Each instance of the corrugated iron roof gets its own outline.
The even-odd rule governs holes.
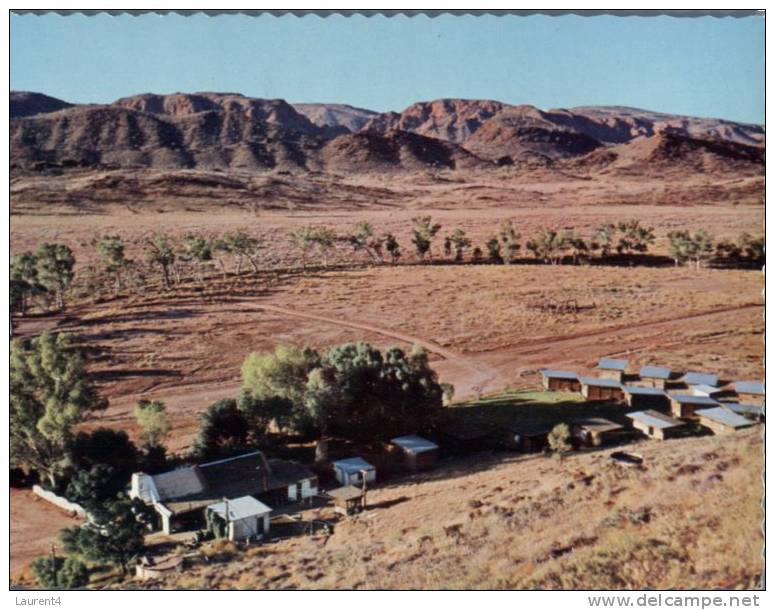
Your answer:
[[[558,370],[543,369],[539,372],[544,376],[548,378],[569,379],[576,380],[578,377],[575,372]]]
[[[671,372],[671,368],[648,365],[646,365],[640,368],[639,375],[641,378],[662,379],[669,379]]]
[[[759,395],[764,395],[764,383],[757,381],[736,381],[734,384],[735,391],[738,393],[752,394]]]
[[[267,506],[258,500],[251,496],[244,496],[237,498],[228,500],[228,502],[219,502],[206,507],[228,521],[234,521],[256,516],[262,516],[271,513],[272,509]],[[226,506],[228,504],[228,520],[226,517]]]
[[[579,381],[584,385],[596,387],[621,388],[622,384],[618,381],[613,379],[609,379],[589,377],[579,377]]]
[[[718,386],[718,376],[714,374],[697,372],[687,372],[683,378],[684,382],[688,385],[698,385],[702,384],[712,386]]]
[[[662,396],[666,396],[665,391],[659,388],[646,387],[636,386],[632,386],[624,385],[623,388],[625,393],[636,395],[645,395]]]
[[[348,473],[357,473],[363,470],[373,470],[376,468],[360,457],[347,458],[349,459],[337,460],[332,463],[334,467]]]
[[[670,399],[676,401],[681,404],[697,404],[702,405],[715,406],[719,404],[717,401],[709,397],[686,394],[674,394],[670,395]]]
[[[396,445],[412,453],[416,454],[438,449],[440,447],[431,441],[415,435],[406,435],[408,436],[398,437],[391,440],[391,443]]]
[[[700,417],[704,417],[713,421],[735,429],[749,426],[753,424],[750,420],[724,407],[719,406],[714,408],[697,410],[695,414]]]
[[[623,359],[601,358],[600,357],[597,368],[607,370],[613,370],[622,371],[626,370],[628,365],[628,361]]]
[[[653,410],[649,410],[645,411],[640,411],[627,414],[627,417],[634,420],[649,426],[660,429],[666,429],[684,425],[684,422],[675,419]]]
[[[732,411],[741,415],[748,416],[761,417],[764,413],[764,407],[760,405],[749,404],[745,403],[721,403],[724,407],[729,409]]]
[[[703,384],[700,384],[692,386],[692,391],[698,395],[705,395],[710,396],[710,395],[719,393],[722,391],[717,387],[711,386]]]

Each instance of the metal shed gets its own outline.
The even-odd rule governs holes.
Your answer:
[[[763,402],[765,394],[764,383],[757,381],[736,381],[734,384],[734,390],[740,397],[755,403]]]
[[[697,396],[713,397],[721,394],[723,390],[717,387],[712,386],[703,384],[699,384],[691,387],[692,393]]]
[[[432,467],[438,459],[439,453],[439,446],[431,441],[415,435],[409,435],[392,439],[390,443],[397,447],[402,451],[406,465],[413,470],[417,470]]]
[[[269,532],[269,519],[272,509],[251,496],[244,496],[231,500],[227,500],[208,506],[207,510],[215,513],[227,523],[227,538],[232,541],[241,540],[263,535]]]
[[[339,460],[332,463],[333,470],[336,478],[342,485],[361,484],[365,475],[366,483],[376,481],[376,468],[360,457],[353,457],[347,459]]]
[[[720,405],[740,415],[747,417],[756,421],[764,421],[765,414],[764,413],[764,407],[760,405],[745,403],[738,403],[724,402]]]

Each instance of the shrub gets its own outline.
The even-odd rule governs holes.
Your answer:
[[[88,584],[88,571],[84,563],[78,560],[70,558],[63,558],[49,555],[36,558],[31,564],[31,568],[39,585],[47,589],[72,589],[81,588]]]

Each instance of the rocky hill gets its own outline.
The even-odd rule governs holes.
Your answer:
[[[734,160],[735,169],[745,166],[762,169],[764,128],[725,121],[675,116],[617,107],[595,107],[545,111],[528,105],[515,106],[488,100],[445,99],[414,104],[402,112],[379,113],[340,104],[290,104],[280,99],[257,99],[234,93],[207,93],[143,94],[120,99],[108,105],[75,105],[40,94],[14,91],[11,96],[11,168],[17,172],[75,167],[107,169],[152,168],[156,169],[327,171],[362,172],[433,169],[486,169],[506,165],[521,168],[570,166],[595,170],[612,164],[642,166],[668,158],[672,164],[685,164],[687,169],[725,170],[725,160]],[[671,150],[652,153],[650,147]],[[705,160],[698,163],[699,148]]]
[[[317,126],[322,127],[333,128],[341,133],[356,132],[362,129],[373,117],[378,116],[377,112],[342,104],[294,103],[293,107],[296,111],[305,116]]]

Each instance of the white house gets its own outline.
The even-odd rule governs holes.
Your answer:
[[[364,473],[367,484],[376,480],[376,471],[375,467],[359,457],[345,459],[336,461],[332,463],[333,468],[336,479],[344,486],[349,485],[362,485]]]
[[[227,538],[232,541],[242,540],[264,535],[269,533],[271,508],[251,496],[244,496],[231,500],[227,500],[207,506],[207,510],[215,513],[227,523]]]

